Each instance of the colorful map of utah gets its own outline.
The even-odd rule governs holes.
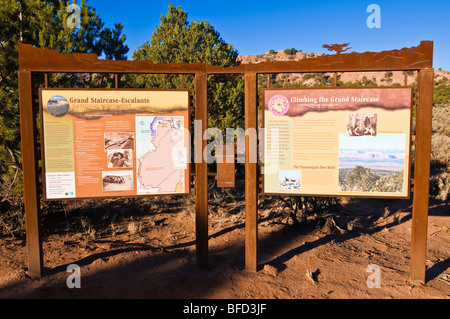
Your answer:
[[[136,119],[138,127],[137,154],[138,155],[137,162],[138,194],[171,193],[185,192],[185,184],[186,154],[184,144],[183,117],[141,117]]]

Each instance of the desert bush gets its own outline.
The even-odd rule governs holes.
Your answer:
[[[448,85],[446,81],[442,82],[440,81],[435,87],[434,92],[434,96],[433,101],[435,105],[442,104],[446,104],[450,103],[450,85]]]
[[[25,231],[25,222],[23,206],[19,205],[15,205],[13,206],[6,202],[0,202],[0,209],[2,212],[0,215],[0,237],[4,236],[13,237],[20,237],[24,235]]]
[[[441,135],[445,136],[450,137],[450,127],[449,123],[450,119],[450,104],[445,105],[441,104],[438,104],[434,106],[433,111],[433,122],[432,127],[433,135]]]
[[[443,201],[447,201],[448,198],[449,200],[450,188],[450,174],[447,172],[442,172],[442,173],[435,175],[432,176],[430,182],[430,188],[431,186],[430,193],[431,197]]]
[[[450,190],[450,127],[448,123],[450,123],[450,104],[445,105],[436,105],[433,109],[433,117],[431,155],[431,166],[430,189],[430,197],[440,200],[445,201],[449,198]]]
[[[15,237],[20,236],[25,233],[24,205],[23,196],[19,193],[17,193],[17,187],[16,183],[18,178],[15,178],[11,181],[4,179],[0,182],[0,236],[11,236]],[[17,170],[16,172],[16,176],[22,175]]]
[[[285,197],[280,197],[281,201],[285,204],[287,209],[283,211],[288,214],[288,218],[292,220],[294,226],[301,226],[307,224],[309,216],[311,217],[316,221],[318,221],[328,214],[336,213],[341,205],[339,198],[327,197],[310,197],[290,196]]]

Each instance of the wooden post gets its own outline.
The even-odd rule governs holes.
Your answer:
[[[419,71],[418,84],[418,102],[416,120],[416,137],[415,156],[414,179],[414,188],[412,218],[410,278],[412,282],[419,282],[425,284],[427,239],[429,194],[430,163],[431,151],[431,135],[434,80],[434,69],[425,69]]]
[[[36,119],[33,106],[32,89],[32,79],[31,72],[27,71],[18,71],[19,89],[20,113],[22,156],[24,195],[24,202],[27,242],[29,264],[28,273],[31,278],[38,279],[42,278],[43,260],[41,233],[40,202],[38,192],[38,171],[35,144],[36,146]]]
[[[201,121],[201,130],[195,130],[195,163],[196,168],[195,178],[196,200],[195,204],[196,210],[196,244],[197,264],[200,269],[204,269],[208,268],[208,170],[207,163],[203,157],[203,150],[206,149],[207,141],[203,139],[203,135],[207,128],[207,73],[195,74],[194,86],[195,88],[195,120]],[[201,133],[201,137],[196,135]]]
[[[245,225],[246,229],[245,248],[245,267],[248,272],[256,272],[258,264],[257,261],[258,222],[258,188],[257,165],[257,102],[257,73],[245,73],[245,126],[246,130],[245,143],[245,208],[246,216]],[[252,140],[252,134],[256,135]]]

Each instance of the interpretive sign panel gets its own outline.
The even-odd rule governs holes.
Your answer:
[[[79,198],[123,197],[127,196],[188,194],[190,190],[189,158],[190,148],[189,119],[189,91],[185,90],[67,89],[40,89],[44,182],[45,200],[57,200]]]
[[[409,198],[410,190],[411,109],[412,101],[412,89],[408,87],[378,88],[324,88],[290,89],[264,89],[264,126],[265,130],[264,149],[264,178],[263,189],[265,194],[282,195],[376,197]]]

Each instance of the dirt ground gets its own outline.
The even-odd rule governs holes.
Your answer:
[[[209,270],[197,269],[195,247],[195,220],[192,210],[181,207],[111,223],[114,232],[51,233],[51,226],[47,226],[43,244],[45,273],[41,280],[32,280],[27,273],[28,259],[25,239],[17,238],[2,238],[0,244],[0,299],[68,298],[83,299],[103,298],[175,299],[450,299],[450,202],[430,202],[426,285],[412,284],[409,280],[411,217],[411,201],[404,200],[353,199],[344,203],[338,214],[328,216],[328,222],[297,228],[286,224],[286,219],[271,214],[278,204],[274,199],[268,198],[259,212],[258,256],[260,269],[256,274],[244,271],[244,256],[245,228],[242,201],[229,204],[225,207],[212,206],[209,222]],[[81,267],[81,289],[69,289],[67,285],[69,274],[66,269],[72,263]],[[380,268],[381,279],[379,288],[370,288],[367,281],[373,273],[368,271],[369,265],[376,265]]]

